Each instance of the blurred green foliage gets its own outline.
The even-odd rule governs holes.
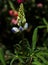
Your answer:
[[[28,1],[30,0],[25,0],[25,2],[23,2],[24,10],[25,14],[24,14],[26,18],[26,20],[29,24],[29,28],[25,31],[21,32],[15,34],[11,32],[11,28],[17,25],[12,25],[11,27],[9,23],[11,19],[11,17],[8,12],[10,11],[8,10],[17,10],[18,11],[20,6],[21,5],[17,3],[17,0],[16,1],[14,0],[0,0],[0,20],[1,18],[0,23],[1,30],[0,37],[0,41],[4,46],[5,44],[6,48],[6,50],[5,48],[4,50],[1,45],[0,48],[0,62],[1,60],[0,64],[3,65],[9,65],[7,64],[12,65],[48,65],[48,35],[47,37],[48,33],[48,0],[40,1],[42,0],[38,1],[36,0],[32,0]],[[37,4],[40,3],[44,6],[42,7],[38,7]],[[9,51],[13,49],[15,50],[13,50],[14,52],[14,53]],[[26,35],[25,34],[25,33],[29,34],[25,37]],[[9,49],[6,47],[9,47],[12,49]],[[6,53],[7,50],[8,49],[9,53],[8,51],[7,53]],[[10,43],[8,40],[11,40]],[[20,41],[17,43],[16,42],[16,41]],[[9,46],[8,46],[8,42],[9,42]],[[31,37],[28,37],[28,36],[29,35]],[[31,35],[30,34],[31,31]],[[15,42],[14,40],[15,38]],[[31,43],[30,41],[31,39]],[[18,37],[18,40],[17,39]],[[3,41],[4,40],[6,41]],[[14,45],[14,48],[13,47]]]

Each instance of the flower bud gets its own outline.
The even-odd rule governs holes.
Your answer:
[[[24,30],[22,26],[20,26],[19,29],[21,31],[23,31]]]
[[[25,30],[28,29],[28,23],[25,23],[24,28]]]
[[[17,11],[14,11],[14,16],[18,16],[18,15]]]
[[[15,20],[14,17],[11,21],[11,23],[15,25],[19,23],[18,22],[16,18]]]
[[[9,13],[12,17],[13,14],[13,11],[11,10],[10,9]]]
[[[20,32],[19,31],[19,29],[17,27],[14,27],[10,30],[14,33]]]
[[[17,0],[18,3],[23,3],[25,1],[23,0]]]
[[[37,6],[38,7],[42,8],[43,6],[43,4],[42,3],[38,3]]]

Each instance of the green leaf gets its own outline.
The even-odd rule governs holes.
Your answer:
[[[34,33],[33,31],[32,43],[32,50],[33,52],[36,46],[37,38],[37,36],[38,28],[35,28]]]
[[[12,65],[15,60],[17,59],[16,56],[14,56],[10,63],[10,65]]]
[[[34,30],[32,38],[32,50],[33,52],[36,46],[37,38],[38,34],[37,36],[38,28],[41,29],[47,27],[45,26],[37,26]]]
[[[25,38],[24,40],[26,41],[28,47],[30,47],[29,41]]]
[[[4,55],[3,50],[4,49],[0,48],[0,61],[1,61],[3,65],[6,65]]]
[[[44,65],[44,64],[36,60],[37,61],[32,62],[33,65]]]
[[[18,58],[21,63],[24,63],[23,59],[19,56]]]
[[[8,2],[12,10],[16,10],[15,9],[12,2],[9,0],[8,1]]]
[[[43,20],[43,21],[47,28],[47,33],[48,31],[48,23],[44,17]]]
[[[14,61],[18,59],[20,61],[18,62],[24,63],[23,59],[19,56],[17,55],[15,55],[12,60],[11,59],[10,65],[12,65]]]
[[[48,53],[46,52],[41,51],[37,53],[37,55],[40,54],[38,55],[47,56],[48,58]]]
[[[45,18],[43,18],[43,21],[46,26],[48,24]]]
[[[48,65],[48,61],[44,58],[45,57],[38,54],[36,54],[37,57],[42,61],[43,61],[44,64]]]
[[[36,28],[43,29],[41,28],[46,28],[46,26],[39,26]]]

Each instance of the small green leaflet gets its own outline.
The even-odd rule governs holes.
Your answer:
[[[4,55],[3,50],[4,49],[0,48],[0,61],[1,61],[3,65],[6,65]]]

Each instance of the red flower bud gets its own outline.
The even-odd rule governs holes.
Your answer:
[[[11,16],[18,16],[18,12],[16,11],[10,10],[9,13]]]
[[[14,17],[11,21],[11,23],[15,25],[19,23],[18,22],[16,18],[15,20]]]
[[[18,15],[17,11],[14,11],[14,16],[18,16]]]
[[[38,7],[42,8],[43,6],[43,4],[42,3],[38,3],[37,6]]]
[[[13,14],[13,11],[11,10],[10,9],[9,13],[12,17]]]
[[[18,3],[23,3],[25,1],[23,0],[17,0]]]

